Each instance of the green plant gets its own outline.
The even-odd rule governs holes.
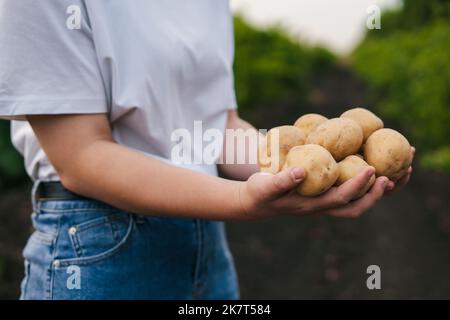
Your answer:
[[[234,67],[237,97],[240,110],[246,118],[258,124],[258,115],[264,114],[264,110],[269,110],[272,115],[276,114],[276,108],[282,106],[298,115],[300,106],[305,105],[309,99],[310,89],[310,78],[315,74],[326,71],[336,64],[336,57],[328,50],[318,47],[309,47],[301,44],[280,27],[274,26],[264,29],[258,29],[250,25],[242,17],[236,16],[235,21],[236,55]]]
[[[25,180],[26,176],[23,167],[23,160],[19,153],[15,150],[10,141],[10,126],[8,122],[0,119],[0,188],[13,183]]]
[[[377,106],[379,113],[393,124],[402,128],[411,139],[411,143],[417,146],[422,164],[428,167],[444,170],[450,173],[450,158],[449,154],[450,142],[450,64],[449,56],[450,48],[450,21],[442,19],[442,15],[448,15],[448,4],[441,1],[431,1],[427,4],[422,1],[418,1],[423,12],[422,18],[417,18],[420,27],[409,30],[403,24],[407,22],[398,22],[396,31],[390,30],[385,35],[381,31],[381,36],[367,37],[352,55],[354,67],[370,87],[371,97]],[[390,17],[405,18],[419,14],[420,10],[413,8],[410,1],[406,1],[404,9]],[[396,25],[392,20],[389,25]],[[425,5],[429,10],[422,9]]]

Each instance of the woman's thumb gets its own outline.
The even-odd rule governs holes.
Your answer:
[[[276,197],[281,195],[295,188],[305,177],[305,170],[302,168],[297,167],[285,169],[271,177],[270,181],[268,181],[267,191],[270,197]]]

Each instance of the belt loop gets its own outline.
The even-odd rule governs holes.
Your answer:
[[[37,205],[37,191],[39,186],[42,181],[38,179],[38,180],[35,181],[32,188],[31,197],[32,209],[34,213],[37,213],[38,210]]]

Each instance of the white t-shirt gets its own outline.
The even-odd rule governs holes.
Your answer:
[[[201,119],[203,130],[212,128],[224,131],[228,109],[236,107],[232,68],[234,49],[232,17],[228,0],[131,0],[0,0],[0,118],[22,120],[24,115],[37,114],[69,114],[108,113],[115,141],[148,155],[170,162],[173,143],[170,136],[175,129],[184,128],[193,133],[194,121]],[[27,171],[33,180],[59,180],[58,175],[39,145],[28,123],[24,121],[12,121],[12,142],[24,156]],[[191,164],[188,168],[214,175],[218,172],[215,164]],[[201,147],[193,142],[193,153],[202,152]]]

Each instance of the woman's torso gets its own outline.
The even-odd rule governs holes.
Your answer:
[[[202,121],[202,131],[212,128],[224,131],[226,123],[226,110],[236,106],[232,71],[233,53],[233,29],[228,0],[204,0],[188,1],[172,0],[158,1],[136,0],[131,2],[119,0],[103,1],[84,1],[84,14],[95,49],[96,60],[103,84],[114,141],[139,151],[172,163],[171,155],[174,144],[171,136],[175,129],[183,128],[193,134],[195,121]],[[27,171],[34,180],[58,180],[58,175],[41,149],[29,125],[25,122],[13,121],[12,126],[12,140],[17,149],[24,155]],[[189,168],[210,174],[217,174],[215,164],[184,164]],[[200,138],[192,141],[192,155],[203,152]]]

